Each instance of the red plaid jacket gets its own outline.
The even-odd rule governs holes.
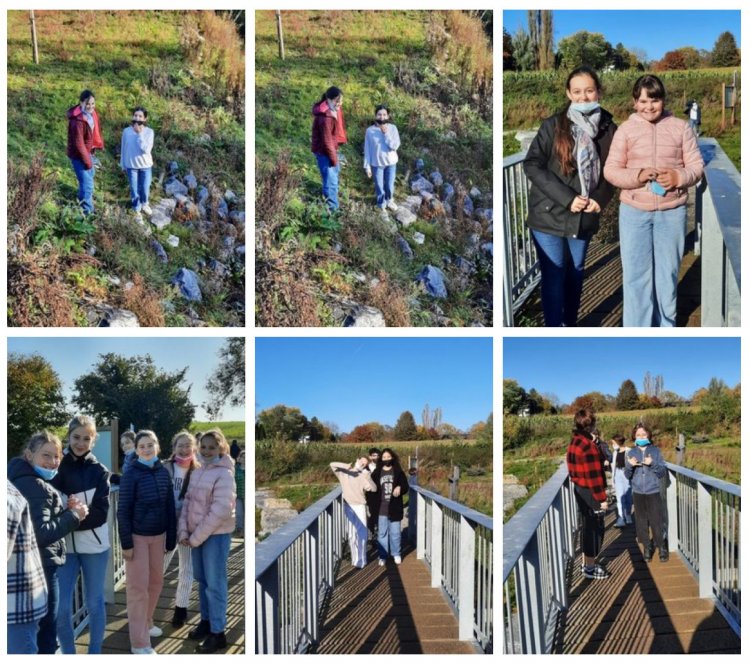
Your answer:
[[[595,500],[602,502],[607,501],[606,483],[602,461],[602,456],[597,446],[587,434],[575,433],[572,439],[567,452],[567,466],[572,481],[577,485],[590,490]]]

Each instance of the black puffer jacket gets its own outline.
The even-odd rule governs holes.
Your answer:
[[[64,538],[69,533],[76,529],[79,524],[79,518],[73,511],[66,509],[59,494],[50,484],[37,474],[33,467],[23,458],[13,458],[8,465],[8,480],[12,482],[26,499],[29,505],[36,538],[40,550],[43,566],[48,567],[60,566],[65,563],[66,550]]]
[[[532,229],[560,237],[577,237],[584,238],[592,236],[599,229],[599,214],[571,212],[569,208],[575,197],[581,193],[580,179],[576,168],[568,176],[562,173],[559,161],[553,150],[555,129],[558,119],[556,115],[544,120],[527,153],[524,163],[524,170],[532,185],[529,196],[529,212],[526,223]],[[598,135],[594,139],[598,152],[602,170],[606,161],[614,134],[617,128],[610,113],[602,109]],[[603,211],[615,192],[614,187],[606,181],[602,172],[597,187],[590,194]]]

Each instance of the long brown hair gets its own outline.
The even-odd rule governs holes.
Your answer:
[[[576,161],[573,154],[574,144],[570,120],[566,115],[571,103],[569,100],[565,107],[558,113],[553,142],[553,151],[559,162],[563,175],[568,175],[576,168]],[[582,65],[571,71],[566,80],[566,90],[569,90],[572,79],[581,75],[589,76],[594,82],[598,91],[601,92],[601,84],[598,76],[594,69],[586,65]]]

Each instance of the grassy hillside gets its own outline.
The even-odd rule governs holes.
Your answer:
[[[28,11],[8,11],[9,324],[27,326],[60,325],[97,325],[102,307],[125,308],[136,314],[140,325],[240,325],[244,316],[244,255],[226,248],[225,237],[232,235],[235,246],[244,245],[244,225],[230,224],[216,216],[223,195],[228,188],[239,196],[235,209],[244,209],[244,46],[234,24],[212,12],[36,11],[40,64],[32,62]],[[177,215],[165,229],[138,226],[129,212],[129,188],[119,166],[120,138],[135,105],[146,106],[155,133],[152,206],[164,195],[159,182],[169,161],[176,161],[180,178],[191,171],[210,192],[205,218]],[[67,134],[66,112],[86,87],[95,93],[105,146],[95,181],[96,214],[84,220],[76,205],[77,182],[66,154]],[[190,304],[168,283],[182,266],[198,272],[204,300]],[[158,239],[168,254],[168,263],[160,262],[150,244]],[[229,270],[221,275],[206,266],[218,258]],[[166,240],[170,234],[180,239],[175,249]]]
[[[698,99],[702,112],[701,135],[717,138],[724,150],[739,170],[741,165],[740,150],[740,107],[737,108],[737,125],[733,128],[729,127],[729,112],[725,131],[721,131],[721,83],[731,84],[734,68],[657,72],[665,85],[668,96],[666,107],[679,117],[685,119],[684,109],[686,100],[693,98]],[[559,110],[565,101],[564,93],[566,72],[506,72],[503,76],[503,120],[504,132],[503,151],[505,155],[518,151],[519,147],[513,135],[517,130],[538,127],[542,120]],[[603,88],[602,105],[613,114],[617,123],[623,122],[632,112],[632,86],[640,73],[626,71],[603,73],[601,77]]]
[[[236,439],[241,447],[245,447],[245,421],[201,422],[195,421],[190,424],[190,431],[195,432],[204,432],[213,428],[219,428],[224,434],[226,439],[231,443],[232,440]]]
[[[362,168],[363,138],[377,104],[387,103],[401,135],[396,200],[403,203],[416,158],[424,159],[427,174],[438,168],[446,182],[456,183],[459,197],[476,185],[483,194],[476,207],[492,208],[492,82],[491,53],[479,19],[463,12],[375,11],[282,12],[286,59],[279,59],[274,11],[260,11],[256,13],[256,321],[262,325],[341,325],[341,301],[354,301],[381,309],[387,325],[465,325],[491,322],[491,258],[477,249],[480,243],[491,242],[491,225],[467,218],[456,224],[438,214],[430,220],[423,217],[406,229],[381,221],[374,206],[373,186]],[[341,214],[333,218],[320,202],[320,177],[310,143],[313,104],[331,84],[342,88],[349,143],[341,150],[347,161],[341,172]],[[446,271],[449,299],[436,302],[421,294],[414,279],[427,263]],[[400,232],[415,255],[411,261],[398,248],[394,234]],[[461,269],[443,263],[460,255],[470,262]],[[427,238],[421,245],[414,238],[415,230]]]

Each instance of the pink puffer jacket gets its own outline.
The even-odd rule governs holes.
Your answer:
[[[183,503],[178,526],[178,541],[189,539],[191,548],[199,546],[211,535],[234,532],[235,526],[235,519],[234,515],[235,501],[234,463],[229,455],[223,455],[216,463],[204,465],[193,471]]]
[[[608,182],[621,189],[620,201],[635,208],[648,211],[671,209],[687,204],[687,188],[698,183],[702,177],[704,166],[695,135],[688,123],[666,111],[656,123],[650,123],[634,112],[618,129],[614,136],[604,170],[604,176]],[[679,175],[679,186],[662,196],[652,192],[648,186],[638,181],[638,173],[644,168],[675,169]]]

